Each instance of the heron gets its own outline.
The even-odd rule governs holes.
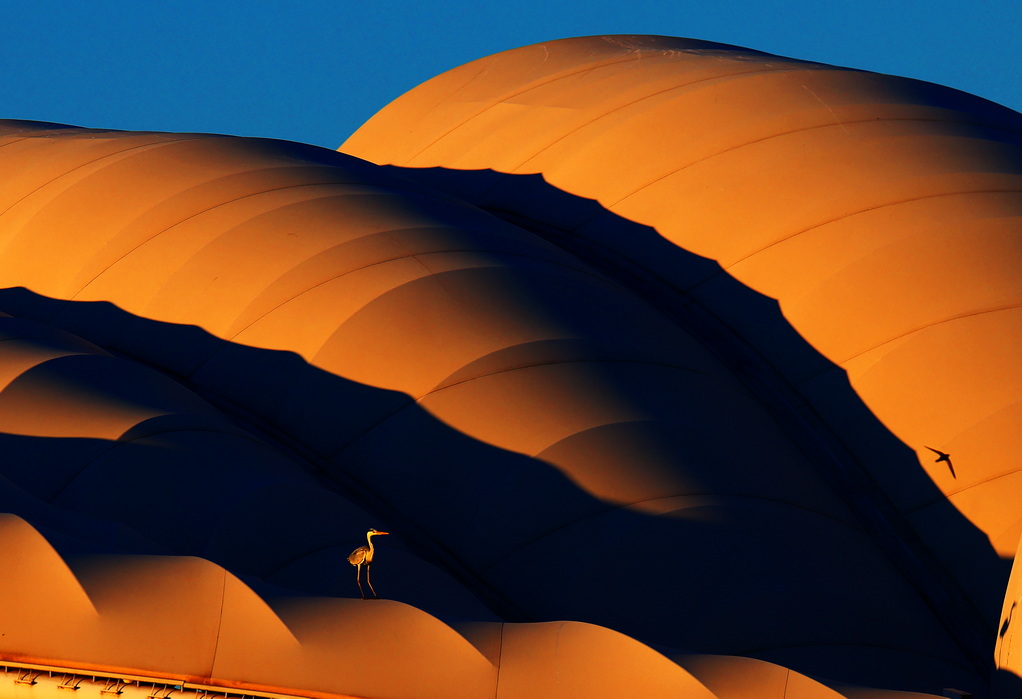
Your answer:
[[[356,579],[363,599],[367,599],[365,595],[361,582],[361,568],[365,566],[367,582],[373,594],[374,598],[378,599],[379,597],[372,585],[370,579],[370,568],[374,555],[374,546],[372,540],[373,536],[390,534],[387,532],[377,530],[371,527],[366,534],[367,544],[356,548],[348,557],[348,562],[356,567]]]

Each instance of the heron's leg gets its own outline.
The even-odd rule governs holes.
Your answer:
[[[371,567],[368,563],[366,566],[367,582],[375,598],[379,598],[378,594],[375,591],[371,583],[370,578],[370,573]]]
[[[362,585],[361,586],[360,576],[362,564],[358,564],[356,567],[356,580],[363,600],[366,599]]]

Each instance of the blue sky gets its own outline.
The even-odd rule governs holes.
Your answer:
[[[928,80],[969,91],[1021,111],[1022,2],[1018,0],[782,0],[614,0],[519,0],[504,2],[453,0],[309,0],[237,2],[222,1],[96,0],[90,2],[5,0],[0,11],[0,118],[24,118],[121,129],[216,132],[289,139],[334,148],[386,103],[439,72],[492,53],[550,39],[605,33],[643,33],[682,36],[740,45],[783,55]]]

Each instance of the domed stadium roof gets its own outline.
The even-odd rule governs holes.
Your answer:
[[[384,108],[335,153],[294,143],[210,135],[120,132],[17,121],[0,122],[0,479],[5,494],[0,549],[20,564],[0,581],[0,687],[61,671],[128,692],[159,681],[182,692],[225,691],[302,696],[676,696],[766,699],[803,697],[939,695],[944,688],[1014,690],[1008,573],[1022,527],[1021,477],[1011,449],[1019,422],[1019,223],[1022,116],[988,102],[942,87],[680,38],[616,36],[556,41],[487,57],[434,78]],[[384,599],[363,601],[345,556],[374,526],[392,533],[377,544],[372,583]]]

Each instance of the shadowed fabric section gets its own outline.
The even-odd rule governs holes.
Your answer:
[[[1013,423],[1014,217],[1018,115],[949,90],[723,46],[664,37],[596,37],[528,47],[454,69],[393,102],[336,153],[285,142],[204,135],[132,134],[5,122],[0,134],[0,321],[0,441],[14,457],[1,467],[8,508],[45,535],[48,561],[70,560],[69,599],[78,583],[99,613],[60,642],[29,630],[29,613],[0,651],[82,668],[94,664],[259,688],[301,688],[318,694],[412,696],[426,686],[485,696],[613,696],[641,686],[643,696],[740,696],[730,669],[763,678],[751,698],[831,697],[849,684],[918,692],[985,687],[1007,568],[999,557],[1020,520],[1011,503],[1013,465],[995,459]],[[86,649],[91,624],[128,639],[185,607],[197,638],[182,656],[140,640]],[[371,525],[392,533],[378,543],[372,579],[384,600],[361,601],[346,556]],[[949,404],[923,400],[923,379],[929,372],[955,395]],[[954,454],[956,475],[916,455],[924,443]],[[994,481],[1011,483],[992,509],[969,500]],[[177,571],[196,580],[194,599],[173,588],[152,597]],[[373,638],[387,646],[387,661],[361,675]],[[944,289],[931,279],[952,258],[963,268]]]
[[[1022,299],[1018,285],[1022,120],[1018,114],[970,95],[904,79],[803,63],[734,48],[719,50],[661,37],[591,37],[537,45],[482,59],[437,77],[395,101],[350,138],[340,150],[414,173],[419,181],[452,191],[508,220],[537,223],[544,236],[571,250],[597,253],[602,263],[623,255],[633,264],[633,276],[660,276],[740,333],[835,430],[865,486],[882,489],[895,529],[926,544],[923,559],[935,557],[951,576],[945,592],[961,588],[984,620],[962,627],[975,650],[987,646],[1003,591],[1004,565],[988,552],[986,537],[1000,557],[1012,556],[1022,525],[1018,509],[1015,406],[1021,380],[1014,356],[1020,327],[1012,311]],[[834,401],[834,367],[793,360],[790,341],[741,310],[722,270],[678,265],[660,240],[717,261],[730,276],[777,300],[785,318],[820,353],[847,371],[853,388],[883,425],[919,455],[925,478],[911,478],[880,451],[887,438],[851,416],[843,400]],[[983,534],[964,546],[948,525],[961,511]],[[615,214],[650,227],[642,243],[620,233]],[[599,204],[559,206],[543,185]],[[955,455],[955,473],[932,460],[925,443]],[[970,617],[965,599],[955,604]],[[616,62],[624,49],[632,61]]]

